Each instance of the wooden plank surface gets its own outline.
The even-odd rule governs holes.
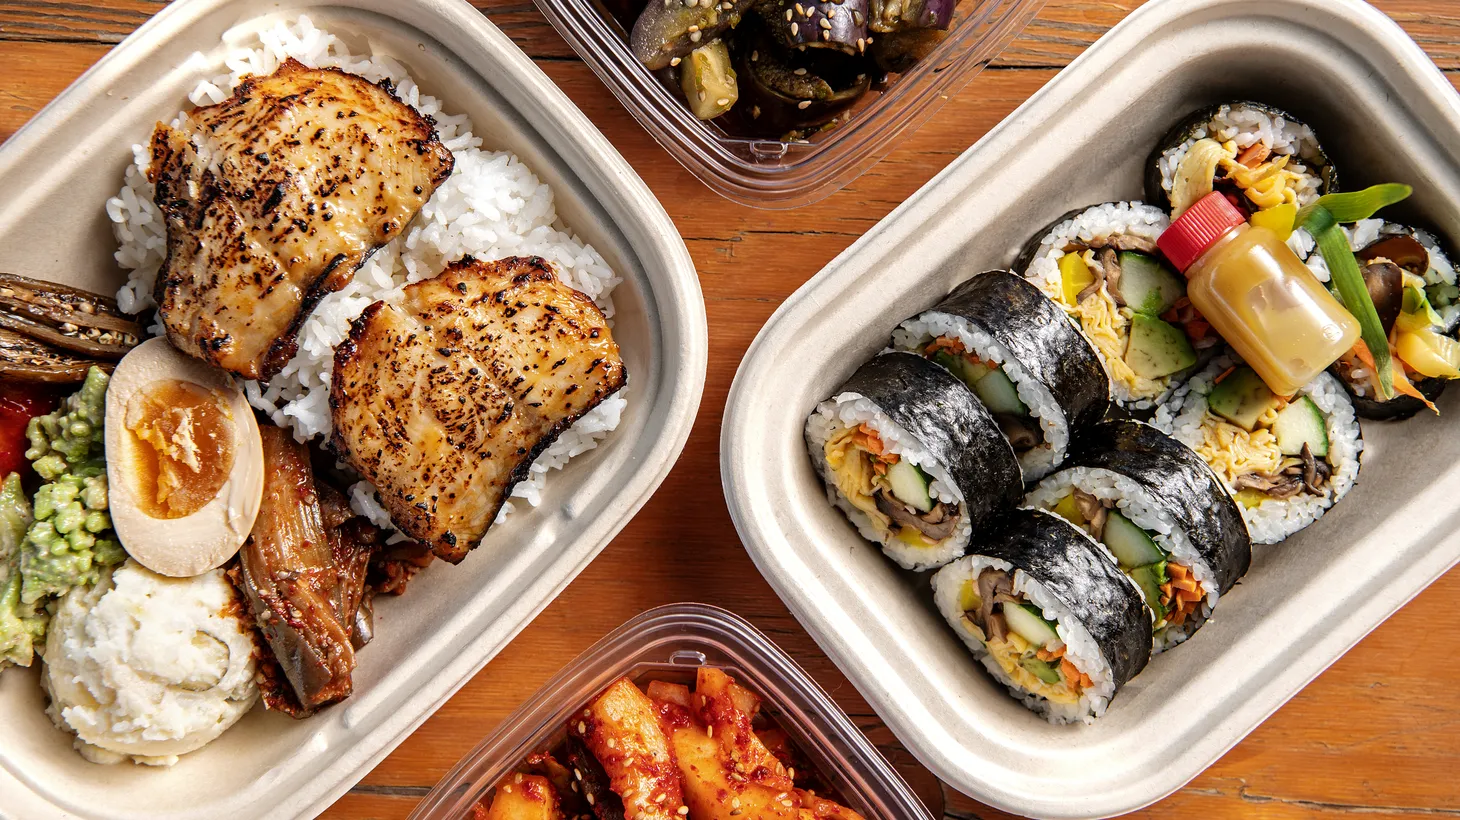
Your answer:
[[[703,405],[684,455],[654,499],[588,569],[509,647],[325,815],[334,818],[404,818],[434,783],[567,661],[621,622],[655,605],[694,599],[730,608],[756,624],[802,663],[886,752],[933,810],[958,818],[1006,816],[945,788],[901,749],[864,702],[791,617],[743,553],[725,507],[719,481],[718,434],[723,404],[739,359],[761,325],[787,295],[960,153],[1136,5],[1138,0],[1051,0],[1039,18],[981,77],[876,168],[816,208],[814,224],[801,212],[758,212],[717,198],[668,157],[630,117],[526,0],[475,0],[483,10],[541,64],[641,173],[675,220],[700,271],[710,321],[711,359]],[[1420,595],[1195,781],[1145,813],[1148,817],[1317,818],[1343,813],[1396,818],[1460,817],[1460,701],[1453,683],[1460,675],[1460,571],[1454,571]],[[95,60],[164,5],[160,0],[0,0],[0,141],[14,132]],[[1460,4],[1450,0],[1384,0],[1377,5],[1401,23],[1453,79],[1460,77]]]

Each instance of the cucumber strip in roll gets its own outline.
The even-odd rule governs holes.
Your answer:
[[[1259,377],[1231,353],[1217,358],[1156,413],[1154,424],[1197,452],[1233,494],[1256,544],[1276,544],[1314,523],[1343,498],[1357,481],[1363,444],[1362,433],[1349,398],[1335,376],[1324,372],[1290,398],[1275,397]]]
[[[1052,723],[1092,722],[1103,714],[1118,690],[1146,666],[1152,650],[1152,626],[1140,593],[1086,533],[1054,514],[1022,508],[1003,514],[978,535],[966,556],[937,571],[932,580],[936,607],[981,663],[1027,707]]]
[[[1025,504],[1052,511],[1093,536],[1106,549],[1116,564],[1141,588],[1152,615],[1157,652],[1185,641],[1209,618],[1220,597],[1244,574],[1250,562],[1250,539],[1239,508],[1205,463],[1190,449],[1148,425],[1125,421],[1104,423],[1091,430],[1072,447],[1071,458],[1030,492]]]
[[[806,421],[805,438],[815,467],[826,484],[829,500],[846,514],[865,538],[880,545],[885,553],[904,568],[918,570],[940,566],[962,554],[972,534],[996,512],[1016,504],[1022,492],[1022,476],[1016,456],[988,410],[949,372],[917,355],[890,351],[862,365],[828,400],[820,403]]]
[[[1010,271],[996,270],[981,274],[963,283],[932,308],[902,323],[893,333],[893,348],[920,354],[950,370],[970,387],[994,416],[1018,455],[1026,481],[1036,481],[1054,468],[1065,455],[1072,430],[1077,431],[1098,422],[1109,407],[1111,386],[1097,353],[1056,304],[1034,286]]]
[[[1032,238],[1016,262],[1015,269],[1064,310],[1091,343],[1110,377],[1115,402],[1128,411],[1150,410],[1184,380],[1203,358],[1211,356],[1221,341],[1185,298],[1186,280],[1164,261],[1155,240],[1170,224],[1166,214],[1158,208],[1135,201],[1098,204],[1069,213]]]

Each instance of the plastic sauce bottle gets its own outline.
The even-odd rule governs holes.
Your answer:
[[[1214,328],[1258,374],[1276,395],[1291,396],[1353,347],[1361,332],[1359,324],[1276,234],[1264,227],[1248,225],[1244,214],[1217,191],[1196,202],[1159,237],[1158,244],[1169,260],[1188,277],[1188,298]]]

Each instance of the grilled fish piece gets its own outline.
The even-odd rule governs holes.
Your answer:
[[[626,372],[606,320],[590,298],[559,281],[546,261],[539,258],[510,258],[488,263],[465,257],[434,278],[408,285],[399,304],[375,303],[365,309],[335,353],[330,398],[336,454],[375,485],[395,524],[449,562],[458,563],[489,529],[514,484],[526,477],[532,461],[568,426],[626,384]]]
[[[394,97],[391,89],[336,69],[309,69],[291,58],[271,76],[244,79],[230,100],[193,110],[176,129],[159,122],[152,137],[150,175],[156,187],[155,199],[167,223],[168,251],[153,293],[170,342],[186,353],[246,377],[268,380],[297,352],[297,330],[322,297],[345,286],[374,249],[396,237],[452,170],[453,157],[437,138],[432,121]]]

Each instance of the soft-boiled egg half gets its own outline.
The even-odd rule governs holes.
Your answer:
[[[154,338],[133,349],[120,361],[110,381],[106,397],[105,440],[110,512],[115,530],[128,554],[152,571],[177,578],[197,575],[226,563],[246,541],[259,509],[263,486],[263,454],[258,427],[244,394],[225,372],[182,354],[163,338]]]

